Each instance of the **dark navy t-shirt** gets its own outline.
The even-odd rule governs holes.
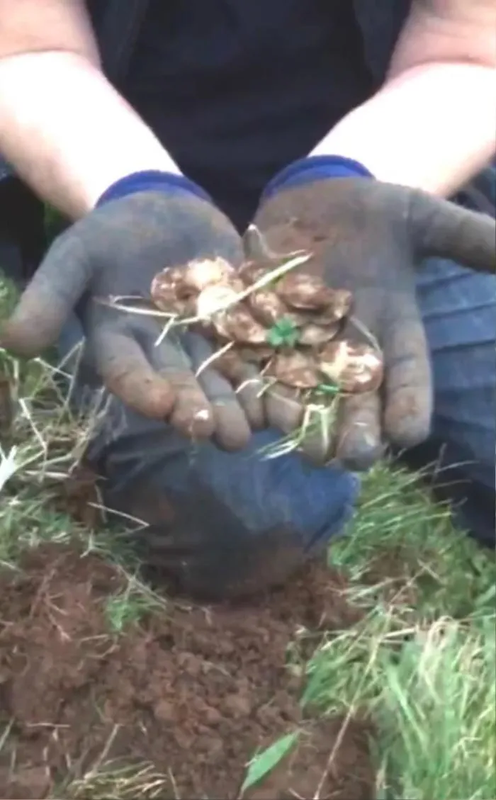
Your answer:
[[[263,187],[276,172],[295,159],[306,155],[340,118],[370,95],[374,85],[365,64],[360,32],[355,20],[351,0],[152,0],[132,59],[124,93],[162,141],[185,174],[203,186],[240,229],[245,227],[253,214]]]

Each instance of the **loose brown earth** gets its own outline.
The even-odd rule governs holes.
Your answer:
[[[318,722],[303,719],[298,700],[301,690],[302,664],[317,644],[318,632],[352,625],[359,615],[343,598],[344,579],[322,567],[310,566],[288,587],[253,605],[189,609],[170,604],[166,612],[154,613],[119,637],[109,632],[107,597],[123,588],[119,572],[93,555],[82,557],[75,548],[49,545],[27,553],[21,571],[0,576],[0,734],[7,725],[11,734],[0,750],[0,797],[25,800],[49,797],[70,797],[79,778],[78,797],[94,800],[95,790],[83,779],[110,760],[121,758],[128,764],[149,762],[164,778],[137,796],[144,798],[238,798],[247,763],[257,750],[302,725],[298,747],[265,779],[244,795],[257,800],[301,797],[340,800],[372,800],[374,779],[369,752],[369,728],[363,721],[335,719]],[[288,668],[288,646],[298,638],[301,644],[292,654]],[[315,633],[301,637],[302,628]]]

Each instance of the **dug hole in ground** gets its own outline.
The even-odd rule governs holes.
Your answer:
[[[299,703],[305,664],[324,632],[354,623],[358,613],[344,601],[342,578],[318,565],[303,571],[290,586],[260,600],[256,605],[241,604],[215,608],[169,606],[151,613],[120,636],[110,635],[106,601],[109,595],[126,589],[117,570],[92,554],[85,557],[69,546],[45,545],[25,555],[20,574],[3,576],[0,585],[1,650],[0,699],[12,722],[8,747],[2,750],[0,773],[0,797],[41,799],[63,785],[68,774],[83,777],[103,764],[148,765],[149,777],[137,796],[167,798],[238,798],[251,757],[288,734],[292,745],[265,777],[243,792],[247,798],[337,798],[341,800],[371,800],[375,780],[369,752],[370,724],[364,720],[337,718],[316,721]],[[82,781],[76,796],[94,798],[96,792]]]

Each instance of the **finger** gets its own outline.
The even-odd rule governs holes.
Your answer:
[[[19,302],[11,317],[2,328],[0,342],[3,347],[18,356],[31,357],[38,354],[55,342],[66,320],[83,294],[91,276],[90,261],[79,238],[72,234],[61,236],[52,246],[21,297]]]
[[[298,398],[298,392],[278,383],[264,393],[267,420],[268,424],[286,434],[298,433],[300,427],[303,419],[304,411],[304,406]]]
[[[386,338],[383,347],[386,370],[385,385],[385,403],[384,428],[388,438],[394,443],[405,448],[417,445],[429,436],[433,405],[433,389],[428,347],[422,322],[414,311],[407,319],[399,320]]]
[[[220,398],[213,403],[213,409],[215,425],[214,430],[214,439],[222,449],[232,452],[240,450],[247,446],[251,438],[251,430],[244,412],[240,406],[228,399],[224,404]]]
[[[172,426],[188,437],[207,438],[212,435],[214,423],[213,411],[191,372],[191,366],[179,345],[166,339],[155,347],[157,339],[157,325],[142,320],[136,322],[133,328],[119,328],[115,321],[110,324],[93,324],[88,327],[95,332],[90,343],[95,354],[97,368],[109,390],[121,398],[126,405],[147,417],[168,420]]]
[[[215,359],[214,365],[216,371],[225,377],[234,388],[237,399],[244,412],[252,430],[259,430],[264,428],[266,423],[264,399],[263,395],[265,383],[256,365],[244,361],[241,355],[231,349],[223,353]]]
[[[165,419],[171,412],[175,402],[175,393],[171,383],[156,372],[150,364],[138,342],[130,334],[110,328],[100,329],[90,339],[89,345],[95,355],[97,369],[106,387],[129,407],[144,416],[156,419]]]
[[[335,408],[320,408],[315,405],[308,407],[304,414],[302,423],[300,427],[301,431],[301,439],[300,448],[308,460],[315,465],[320,466],[326,464],[330,459],[332,455],[334,446],[336,421],[336,413]]]
[[[379,392],[368,392],[363,394],[349,395],[340,397],[334,422],[334,455],[346,468],[356,471],[366,471],[380,458],[384,450],[382,432],[382,401]],[[384,315],[381,309],[381,296],[376,296],[371,292],[361,292],[357,291],[355,295],[355,306],[353,318],[361,325],[358,329],[354,321],[346,325],[341,335],[345,339],[366,344],[371,344],[364,331],[372,331],[377,328],[377,320]]]
[[[214,434],[216,421],[213,407],[194,374],[194,366],[184,348],[180,337],[171,333],[158,344],[155,326],[151,323],[140,321],[140,334],[144,342],[144,350],[150,354],[153,365],[172,387],[175,397],[175,401],[168,421],[179,431],[190,438],[197,439],[209,438]]]
[[[381,456],[384,450],[381,433],[381,399],[378,391],[346,397],[341,398],[335,429],[336,434],[335,449],[336,458],[347,468],[354,471],[364,471],[370,468]]]
[[[231,451],[239,450],[247,445],[251,437],[250,425],[231,385],[227,379],[215,370],[215,360],[211,361],[212,366],[207,366],[213,354],[213,349],[205,338],[197,334],[187,333],[184,337],[184,344],[190,358],[194,373],[207,398],[212,405],[215,423],[214,438],[222,448]]]
[[[179,371],[173,374],[169,371],[167,376],[176,393],[176,401],[169,419],[170,423],[180,432],[192,439],[204,439],[209,438],[215,433],[216,418],[212,404],[207,399],[194,375],[189,371]]]
[[[436,197],[418,190],[405,189],[409,194],[409,206],[415,247],[422,256],[439,256],[452,260],[476,271],[495,274],[496,270],[496,222],[491,216],[463,208],[450,201]]]
[[[263,393],[264,391],[264,382],[257,367],[253,364],[245,364],[239,374],[235,391],[239,402],[250,424],[251,430],[260,430],[264,428],[266,424],[266,418]]]

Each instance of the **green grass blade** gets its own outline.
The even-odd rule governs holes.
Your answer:
[[[248,766],[247,774],[241,788],[242,795],[249,788],[257,783],[276,767],[279,762],[284,758],[295,745],[300,734],[298,730],[285,735],[279,739],[252,759]]]

